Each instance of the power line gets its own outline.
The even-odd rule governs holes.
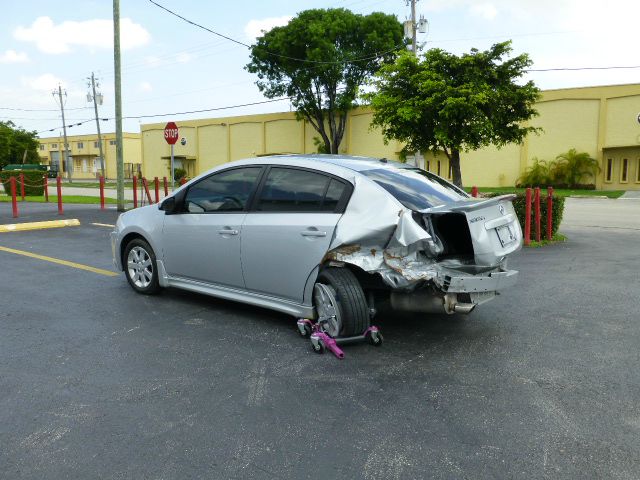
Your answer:
[[[640,68],[640,65],[636,65],[634,66],[617,66],[595,67],[564,67],[541,69],[529,69],[525,71],[530,72],[539,72],[562,71],[574,71],[597,70],[605,70],[628,69],[633,69]]]
[[[401,49],[404,49],[404,45],[400,45],[384,52],[379,52],[374,55],[349,60],[335,61],[320,61],[298,58],[280,54],[274,52],[264,51],[269,55],[290,60],[308,63],[324,65],[333,65],[372,60]],[[220,33],[186,18],[183,16],[152,0],[148,0],[149,2],[170,14],[194,26],[234,43],[248,48],[252,48],[251,45],[245,43],[233,38]]]

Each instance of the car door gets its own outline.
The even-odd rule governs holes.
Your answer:
[[[178,213],[165,216],[163,228],[163,259],[167,273],[171,276],[231,287],[244,288],[244,283],[241,266],[240,249],[240,241],[242,234],[242,225],[246,215],[246,210],[263,168],[259,166],[251,166],[230,169],[215,173],[189,186],[180,209]]]
[[[245,219],[241,241],[242,263],[246,288],[252,291],[302,302],[305,284],[309,275],[322,260],[330,244],[337,223],[353,188],[345,181],[321,172],[300,168],[273,166],[267,171],[251,208]]]

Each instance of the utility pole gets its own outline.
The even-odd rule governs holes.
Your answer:
[[[69,183],[72,183],[72,170],[73,166],[69,164],[68,146],[66,126],[64,111],[64,105],[67,94],[65,90],[63,99],[63,94],[60,83],[57,91],[53,90],[52,95],[55,97],[57,94],[60,105],[62,117],[64,138],[63,152],[63,165],[67,172],[67,176]]]
[[[101,175],[104,179],[105,175],[105,167],[102,142],[98,110],[97,104],[100,103],[102,105],[103,98],[101,93],[96,94],[96,83],[94,75],[94,72],[92,72],[90,80],[91,80],[92,96],[94,107],[96,123],[98,139],[100,161]]]
[[[115,91],[116,141],[117,188],[117,211],[125,211],[124,190],[124,173],[123,150],[122,119],[121,79],[121,65],[120,42],[120,19],[119,0],[113,0],[114,49]]]
[[[416,0],[411,0],[411,13],[412,35],[412,51],[413,55],[417,57],[417,33],[416,10],[415,6]]]

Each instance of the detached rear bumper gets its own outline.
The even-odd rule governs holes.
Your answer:
[[[441,284],[443,290],[448,293],[463,293],[486,292],[493,292],[513,286],[517,283],[519,272],[515,270],[500,270],[502,271],[493,272],[483,275],[456,276],[443,273],[439,273],[436,282]]]

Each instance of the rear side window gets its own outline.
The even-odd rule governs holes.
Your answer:
[[[261,171],[261,167],[248,167],[229,170],[214,174],[198,182],[190,187],[185,197],[185,207],[189,213],[203,213],[233,211],[243,211],[246,206]]]
[[[364,170],[359,172],[385,189],[406,207],[414,211],[421,210],[447,203],[467,199],[468,195],[463,191],[445,180],[429,172],[415,168],[383,168],[385,169]]]
[[[347,186],[342,182],[322,174],[305,170],[285,168],[271,168],[260,193],[256,209],[265,212],[321,212],[330,213],[336,211]]]

